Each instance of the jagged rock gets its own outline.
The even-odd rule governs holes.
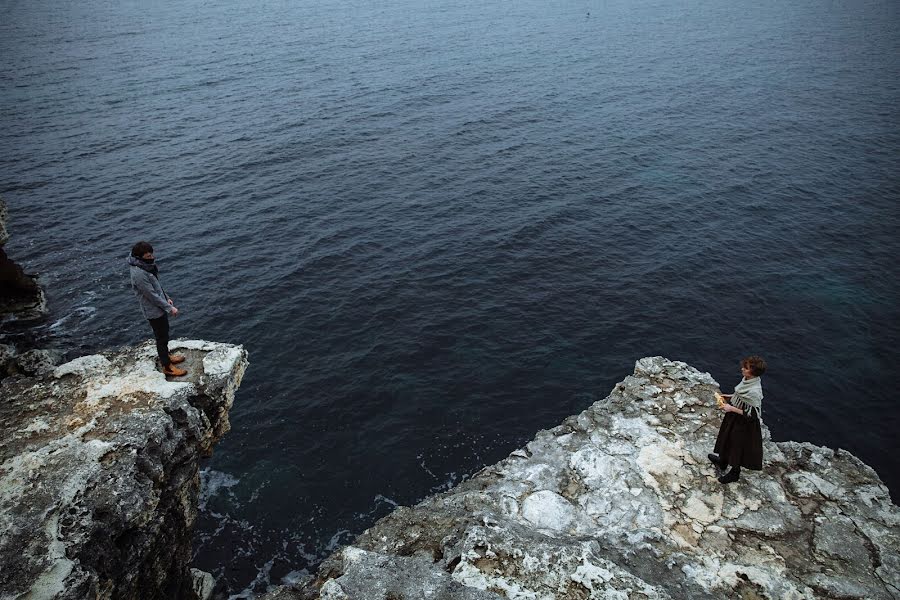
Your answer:
[[[33,349],[25,352],[17,356],[15,361],[18,371],[27,375],[46,375],[52,372],[62,357],[62,353],[54,350],[38,349]]]
[[[57,350],[34,349],[19,353],[13,345],[5,344],[0,344],[0,380],[7,376],[18,375],[28,376],[41,375],[48,375],[61,360],[63,353]]]
[[[11,260],[6,254],[4,247],[10,236],[7,229],[8,211],[5,201],[0,197],[0,317],[7,315],[15,315],[17,319],[28,320],[44,316],[47,311],[46,299],[44,293],[33,276],[26,274],[21,267]]]
[[[16,359],[18,355],[16,348],[12,345],[6,344],[0,344],[0,379],[8,375],[14,374],[17,372],[16,365]]]
[[[432,582],[449,578],[472,591],[519,599],[700,599],[747,598],[776,600],[815,598],[900,599],[900,512],[873,470],[845,451],[792,442],[774,443],[764,428],[765,463],[763,472],[744,471],[739,483],[721,486],[706,455],[711,451],[722,415],[712,397],[719,386],[710,376],[682,363],[655,357],[638,360],[634,374],[616,386],[608,397],[549,431],[540,431],[531,443],[447,493],[431,497],[412,508],[400,507],[323,563],[313,583],[301,589],[280,588],[273,598],[334,598],[357,600],[389,597],[368,592],[390,590],[399,581],[421,582],[418,588],[404,588],[403,598],[425,598]]]
[[[173,341],[169,347],[185,354],[190,376],[169,381],[156,368],[156,352],[153,342],[119,352],[82,358],[57,367],[50,376],[38,378],[6,378],[0,386],[0,598],[91,599],[148,599],[193,598],[194,578],[189,570],[192,528],[196,517],[199,486],[198,465],[201,455],[209,455],[215,442],[229,429],[228,413],[247,364],[247,353],[239,346],[196,341]]]
[[[387,555],[371,552],[348,546],[342,552],[341,579],[339,584],[333,580],[327,581],[320,590],[320,597],[324,600],[347,600],[364,596],[370,598],[415,598],[421,600],[501,600],[501,595],[466,586],[456,581],[445,571],[433,569],[432,561],[419,558]]]
[[[190,571],[192,578],[192,586],[194,594],[197,600],[209,600],[213,594],[215,583],[213,576],[209,573],[192,567]]]

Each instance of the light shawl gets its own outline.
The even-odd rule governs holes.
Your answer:
[[[755,408],[761,419],[761,402],[763,398],[760,377],[754,377],[749,379],[743,379],[734,389],[734,393],[731,399],[731,404],[741,409],[746,412],[750,407]]]

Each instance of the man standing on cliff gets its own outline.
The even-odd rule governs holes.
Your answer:
[[[131,285],[137,297],[144,316],[149,322],[154,333],[160,363],[165,375],[179,377],[187,374],[186,370],[174,366],[186,359],[182,356],[168,354],[169,332],[168,315],[177,316],[179,312],[172,300],[165,292],[160,283],[152,245],[142,241],[135,244],[127,261],[130,269]]]

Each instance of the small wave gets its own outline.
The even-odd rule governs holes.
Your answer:
[[[416,456],[420,461],[420,467],[434,479],[438,479],[438,476],[428,468],[425,462],[424,454],[420,454]]]
[[[396,508],[400,505],[395,501],[385,496],[379,494],[374,497],[372,506],[370,510],[364,513],[356,513],[356,517],[360,519],[364,519],[369,517],[378,512],[383,504],[386,504],[393,508]]]
[[[66,327],[71,321],[82,322],[93,319],[97,312],[97,308],[93,306],[83,306],[75,308],[71,313],[64,316],[47,326],[47,330],[51,332],[58,333]]]
[[[439,493],[450,490],[458,484],[468,479],[470,475],[466,473],[459,474],[454,471],[446,474],[446,479],[429,488],[428,495]],[[427,467],[423,455],[419,455],[420,463],[420,467],[434,479],[440,482],[440,477]]]
[[[277,582],[272,582],[272,571],[276,564],[282,565],[294,562],[289,554],[278,550],[271,558],[258,568],[253,580],[243,589],[239,592],[228,596],[228,600],[251,600],[259,595],[262,590],[269,590],[275,585],[289,585],[301,582],[310,577],[310,571],[306,569],[294,569],[279,578]],[[332,536],[327,546],[317,554],[304,556],[310,564],[316,564],[339,548],[350,533],[348,530],[340,530]]]
[[[342,540],[351,535],[351,531],[344,529],[338,531],[333,535],[325,546],[326,554],[330,554],[338,549],[343,544]]]
[[[271,570],[278,555],[275,555],[260,567],[253,581],[243,590],[237,594],[229,596],[227,600],[250,600],[256,597],[258,592],[254,591],[258,588],[261,589],[266,589],[271,586]]]
[[[468,479],[470,475],[464,473],[460,475],[455,472],[449,472],[447,478],[444,482],[430,488],[426,497],[435,494],[447,491],[453,488],[458,484]]]
[[[309,571],[305,569],[297,570],[291,571],[282,577],[280,583],[283,585],[291,585],[299,583],[303,581],[309,577]]]
[[[239,479],[227,473],[222,472],[209,469],[200,470],[201,488],[199,500],[199,508],[201,511],[206,509],[208,500],[216,496],[221,490],[233,487],[239,483]]]

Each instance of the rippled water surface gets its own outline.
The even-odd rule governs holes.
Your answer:
[[[174,335],[243,343],[252,361],[232,413],[233,428],[206,467],[195,562],[240,597],[301,573],[391,509],[452,485],[606,394],[645,355],[667,355],[709,371],[728,389],[740,378],[737,361],[750,352],[767,357],[765,416],[774,437],[847,448],[872,465],[898,496],[898,226],[900,135],[900,5],[893,0],[625,1],[232,1],[133,2],[4,0],[0,2],[0,191],[12,209],[11,255],[42,275],[54,312],[35,332],[40,341],[80,353],[141,341],[151,335],[127,286],[124,255],[142,237],[155,244],[164,282],[184,314],[172,323]]]

